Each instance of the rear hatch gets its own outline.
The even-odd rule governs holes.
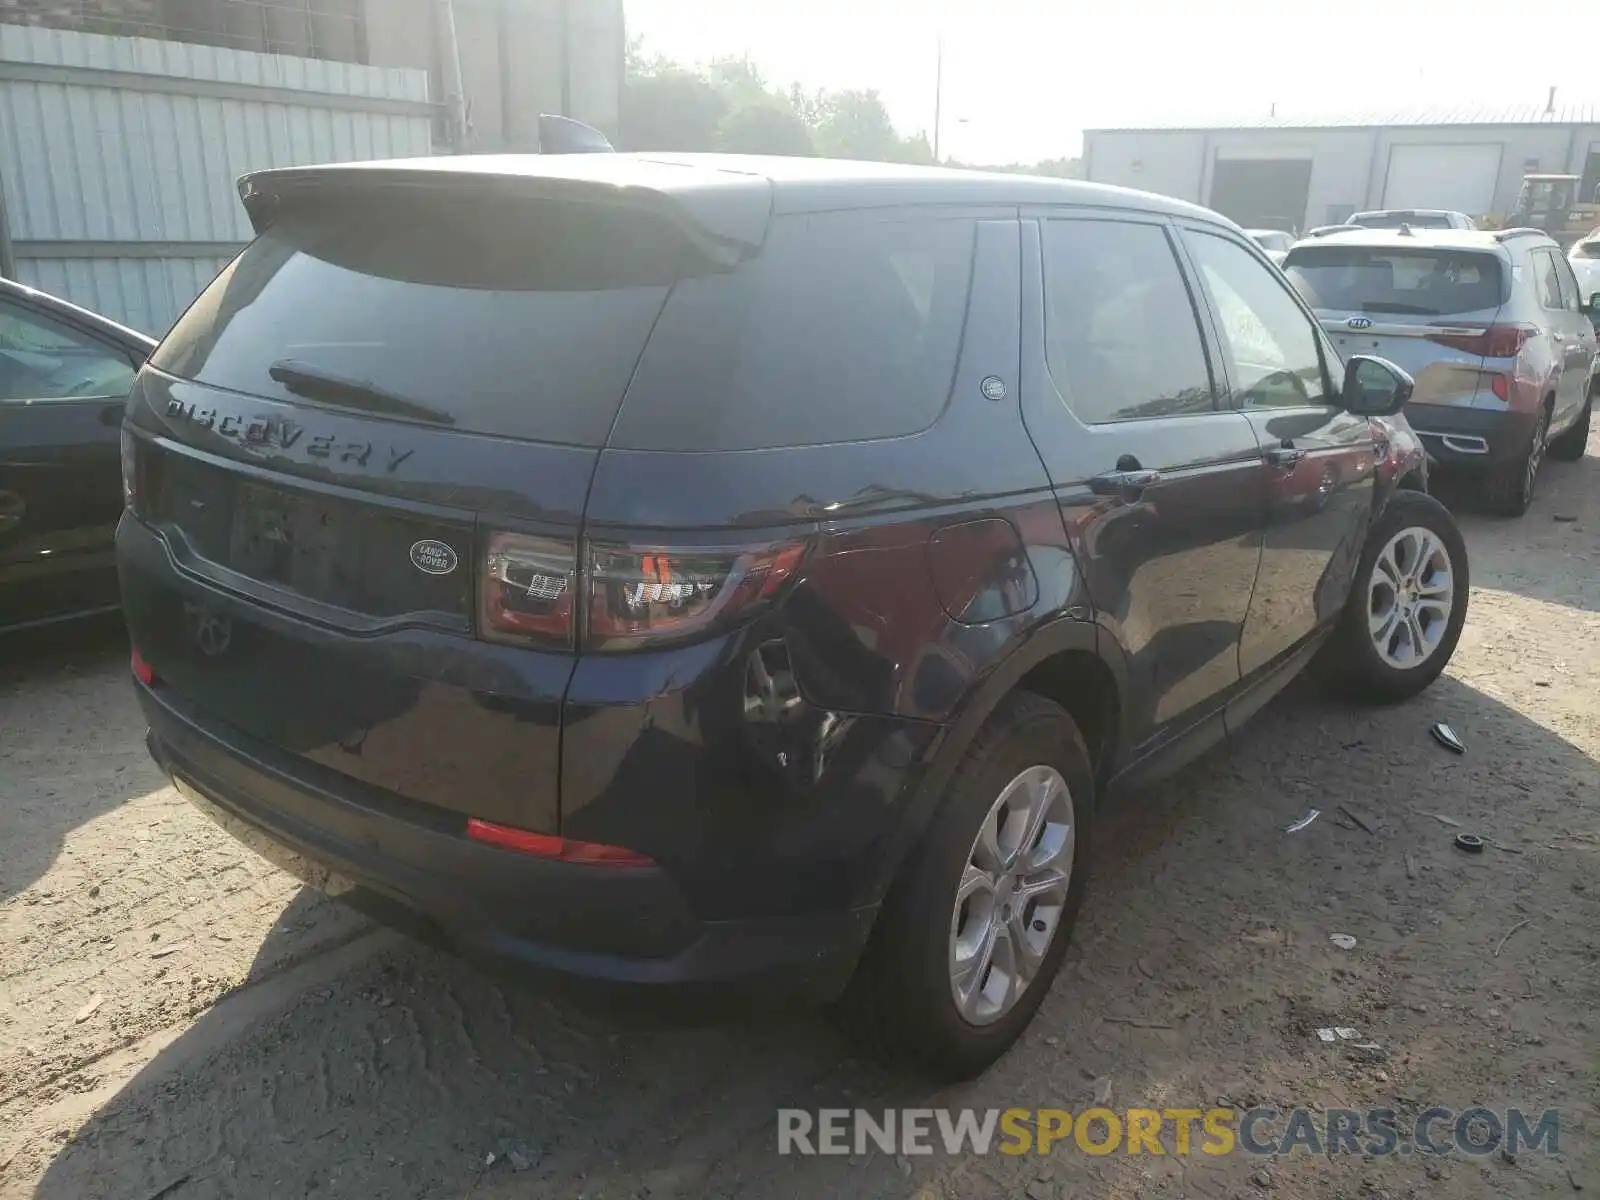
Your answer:
[[[1425,405],[1473,405],[1481,390],[1488,396],[1492,380],[1484,371],[1486,355],[1498,356],[1502,342],[1514,341],[1496,325],[1510,282],[1509,264],[1495,251],[1431,246],[1318,243],[1295,246],[1283,265],[1287,275],[1313,308],[1342,356],[1369,354],[1385,357],[1408,371],[1417,380],[1413,403]]]
[[[243,186],[260,234],[180,319],[142,374],[129,415],[137,516],[161,534],[179,586],[123,560],[130,625],[141,651],[178,697],[244,733],[400,797],[540,831],[557,827],[560,706],[572,669],[570,580],[588,486],[637,360],[675,282],[725,269],[739,251],[662,193],[609,183],[446,171],[350,169],[257,175]],[[745,189],[725,214],[758,229],[765,216],[765,189]],[[497,570],[496,612],[478,611]]]

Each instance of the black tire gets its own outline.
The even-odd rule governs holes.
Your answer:
[[[1583,408],[1574,424],[1567,431],[1549,441],[1549,453],[1552,458],[1568,462],[1581,460],[1585,456],[1590,429],[1596,390],[1600,388],[1598,384],[1592,388]]]
[[[1413,697],[1430,685],[1446,667],[1457,645],[1466,618],[1470,583],[1467,549],[1454,518],[1442,504],[1422,492],[1397,491],[1369,533],[1350,594],[1334,634],[1318,652],[1312,670],[1334,693],[1361,704],[1394,704]],[[1403,668],[1390,665],[1379,653],[1369,629],[1369,609],[1372,581],[1380,553],[1396,535],[1411,527],[1423,527],[1438,538],[1448,554],[1452,576],[1451,607],[1443,636],[1429,658],[1415,667]]]
[[[1508,517],[1521,517],[1531,505],[1535,493],[1538,472],[1549,444],[1548,434],[1551,417],[1551,403],[1547,402],[1542,408],[1524,453],[1515,460],[1497,465],[1490,470],[1487,480],[1486,505],[1491,512]]]
[[[1001,1056],[1027,1028],[1061,966],[1084,891],[1094,784],[1090,757],[1076,724],[1059,705],[1029,692],[1009,696],[979,731],[947,788],[941,805],[922,841],[903,865],[880,914],[870,944],[836,1012],[851,1033],[872,1054],[947,1082],[973,1078]],[[989,1025],[971,1024],[961,1015],[952,992],[949,958],[957,889],[981,825],[1006,786],[1029,767],[1052,765],[1066,782],[1072,798],[1075,841],[1065,903],[1039,969],[1010,1009]]]

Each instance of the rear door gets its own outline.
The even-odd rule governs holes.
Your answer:
[[[1592,323],[1580,304],[1578,283],[1568,260],[1553,249],[1547,251],[1559,294],[1560,308],[1550,313],[1563,363],[1563,374],[1559,390],[1555,424],[1561,427],[1574,418],[1587,399],[1596,348],[1596,339]]]
[[[1130,660],[1127,741],[1136,754],[1153,749],[1206,715],[1239,680],[1238,647],[1258,566],[1263,517],[1261,452],[1248,419],[1220,405],[1211,354],[1175,241],[1176,232],[1164,218],[1131,213],[1051,212],[1037,221],[1042,278],[1025,291],[1025,303],[1035,306],[1029,337],[1038,337],[1045,351],[1034,380],[1025,379],[1024,411],[1030,432],[1049,470],[1100,621]]]
[[[1337,616],[1348,596],[1370,518],[1375,468],[1374,437],[1370,421],[1344,412],[1338,392],[1342,369],[1327,348],[1315,320],[1292,291],[1243,240],[1213,226],[1186,225],[1182,236],[1219,330],[1231,399],[1253,428],[1265,465],[1267,519],[1260,570],[1240,646],[1240,671],[1247,678],[1288,654]]]
[[[137,364],[126,350],[9,295],[0,299],[0,626],[32,623],[116,606],[116,584],[112,554],[114,527],[122,509],[118,446],[123,407]]]
[[[1484,382],[1483,333],[1498,318],[1511,281],[1509,264],[1492,250],[1359,244],[1311,244],[1294,247],[1283,265],[1286,274],[1320,320],[1342,358],[1366,353],[1387,358],[1409,372],[1417,382],[1412,404],[1470,406]]]

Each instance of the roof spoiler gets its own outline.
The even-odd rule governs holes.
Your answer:
[[[736,182],[712,187],[683,187],[685,176],[681,169],[662,164],[654,178],[614,179],[610,171],[587,171],[579,161],[541,154],[506,157],[512,162],[535,163],[551,158],[547,172],[471,170],[476,163],[495,163],[493,156],[425,159],[391,162],[359,162],[312,167],[271,169],[244,174],[238,181],[239,194],[256,236],[265,232],[289,205],[366,189],[481,190],[485,194],[520,194],[535,198],[636,206],[668,216],[717,261],[733,265],[763,244],[771,211],[771,182],[756,175],[738,175]]]
[[[1513,227],[1495,231],[1494,236],[1496,241],[1503,243],[1512,238],[1524,236],[1548,236],[1546,231],[1532,227]]]
[[[541,113],[538,118],[539,151],[545,154],[614,153],[615,148],[603,133],[593,127],[568,117]]]

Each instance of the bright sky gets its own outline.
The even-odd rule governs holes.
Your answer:
[[[974,162],[1030,161],[1078,153],[1083,128],[1185,119],[1198,124],[1266,115],[1275,101],[1280,116],[1396,107],[1544,104],[1550,86],[1559,87],[1558,105],[1600,95],[1600,59],[1584,0],[1566,0],[1524,9],[1477,0],[1143,0],[846,0],[625,0],[628,34],[642,36],[647,49],[691,64],[748,53],[775,84],[878,88],[902,132],[933,129],[937,41],[944,33],[944,155]]]

